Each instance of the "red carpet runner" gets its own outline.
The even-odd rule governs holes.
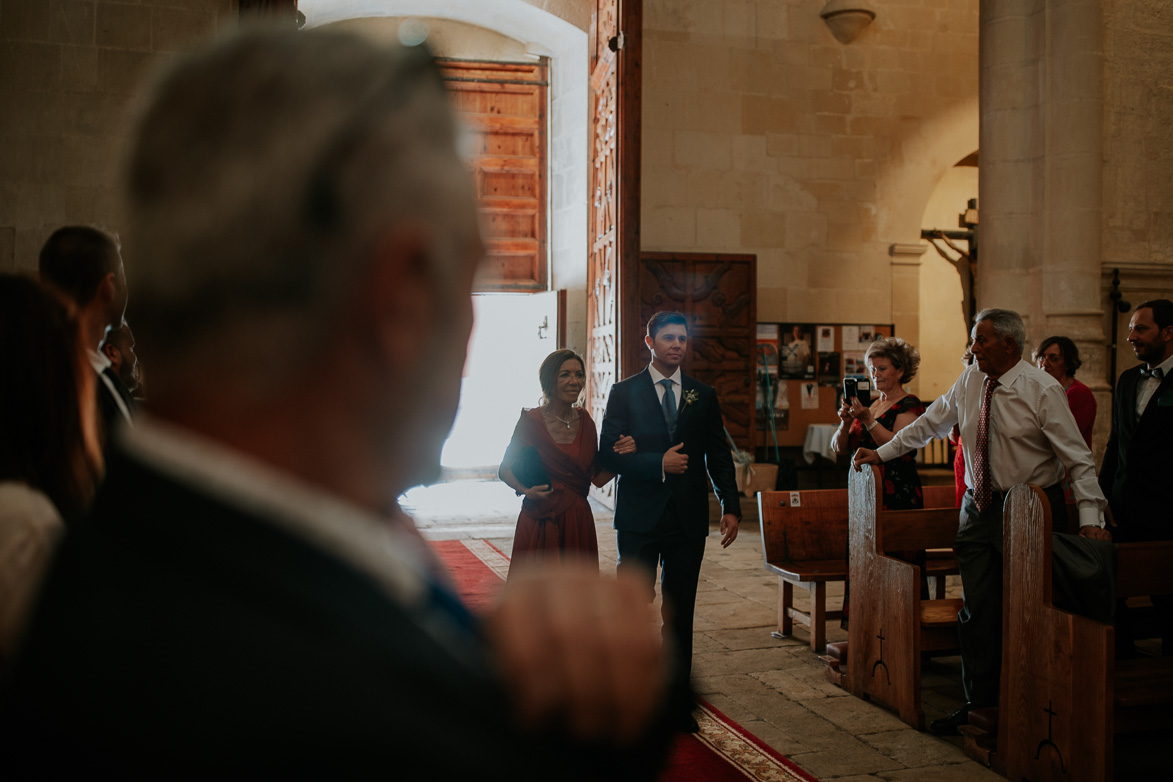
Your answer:
[[[770,782],[818,782],[815,778],[769,747],[706,702],[702,701],[696,715],[701,731],[697,734],[683,735],[678,739],[661,778],[661,782],[708,782],[743,781],[748,778]],[[510,559],[495,547],[483,540],[435,542],[431,544],[446,564],[463,599],[474,610],[488,603],[507,574]]]

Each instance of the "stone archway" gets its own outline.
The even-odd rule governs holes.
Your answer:
[[[922,303],[922,266],[932,263],[945,263],[920,240],[920,231],[934,195],[957,163],[978,149],[978,100],[975,94],[971,99],[955,103],[916,124],[896,143],[897,152],[877,179],[877,234],[888,241],[891,262],[892,312],[896,333],[921,349],[923,364],[960,369],[957,360],[961,353],[949,340],[933,340],[922,348],[922,320],[928,324],[937,313],[926,313]],[[926,400],[936,396],[939,389],[925,394]],[[920,387],[914,379],[914,390],[921,394]],[[949,296],[954,294],[947,289],[939,292]],[[948,322],[961,324],[959,317]]]

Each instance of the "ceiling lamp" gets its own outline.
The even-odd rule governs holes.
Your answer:
[[[843,44],[848,44],[855,40],[858,36],[875,18],[875,12],[870,6],[868,0],[827,0],[820,14],[834,37]]]

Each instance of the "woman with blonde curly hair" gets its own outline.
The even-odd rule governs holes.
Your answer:
[[[903,386],[915,376],[920,364],[920,352],[898,337],[883,337],[872,343],[864,356],[877,397],[867,408],[857,398],[845,399],[838,412],[841,422],[832,440],[832,448],[838,453],[850,453],[860,447],[875,449],[891,440],[899,430],[910,424],[925,411],[925,406],[916,396],[905,391]],[[910,452],[883,465],[885,510],[923,508],[923,493],[916,467],[915,452]]]

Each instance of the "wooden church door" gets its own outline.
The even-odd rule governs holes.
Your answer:
[[[588,230],[589,266],[588,270],[587,357],[589,370],[587,404],[592,417],[600,424],[612,384],[631,372],[644,360],[639,349],[643,346],[637,298],[639,245],[639,209],[642,0],[596,0],[588,46],[591,59],[591,92]],[[601,499],[608,500],[611,485],[607,486]]]

